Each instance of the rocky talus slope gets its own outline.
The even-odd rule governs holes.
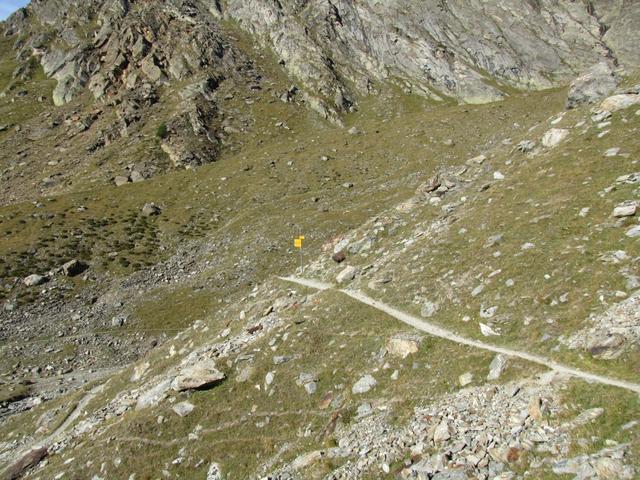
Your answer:
[[[423,480],[634,479],[640,475],[640,278],[639,263],[640,129],[640,3],[625,1],[519,1],[165,0],[34,0],[0,26],[0,476],[12,479],[419,479]],[[306,237],[301,252],[292,243],[299,235]]]

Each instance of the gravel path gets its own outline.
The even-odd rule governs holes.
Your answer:
[[[344,289],[337,290],[359,302],[377,309],[419,330],[434,336],[446,339],[456,343],[501,354],[539,364],[554,371],[592,382],[613,386],[640,393],[640,385],[611,377],[595,374],[577,369],[554,362],[544,357],[517,350],[492,345],[479,341],[466,338],[415,316],[411,315],[370,297],[361,292]],[[281,280],[324,291],[336,287],[331,284],[319,281],[294,277],[279,277]]]

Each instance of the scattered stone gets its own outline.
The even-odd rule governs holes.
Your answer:
[[[597,113],[593,115],[592,114],[591,120],[595,123],[599,123],[610,118],[612,116],[611,112],[607,111],[601,111]]]
[[[294,357],[290,356],[274,356],[273,359],[273,363],[276,365],[278,365],[286,363],[292,360],[293,360]]]
[[[114,178],[114,182],[117,187],[119,187],[129,183],[129,177],[125,176],[117,176]]]
[[[80,274],[84,272],[87,268],[86,264],[76,259],[74,259],[64,264],[62,267],[63,274],[67,276],[75,276]]]
[[[352,389],[352,393],[357,394],[362,394],[367,392],[371,390],[377,383],[376,379],[370,375],[366,375],[361,378],[353,385]]]
[[[423,305],[421,309],[421,316],[428,318],[431,317],[436,314],[439,309],[439,305],[434,302],[428,301],[423,304]]]
[[[625,454],[626,445],[621,445],[610,448],[605,448],[600,451],[590,455],[582,455],[568,459],[560,460],[553,464],[552,468],[553,472],[559,475],[577,475],[573,478],[580,479],[588,479],[595,478],[603,480],[630,480],[637,478],[633,467],[622,462]]]
[[[447,469],[437,473],[430,479],[432,480],[467,480],[468,478],[463,469],[460,468],[456,469]]]
[[[595,470],[599,479],[606,480],[624,480],[626,479],[631,480],[634,476],[634,472],[632,468],[624,465],[620,460],[608,457],[603,457],[598,459],[595,465]]]
[[[485,287],[484,284],[480,284],[472,290],[471,295],[472,297],[476,297],[482,293]]]
[[[16,480],[23,477],[27,471],[35,467],[46,458],[49,453],[47,447],[37,447],[32,449],[21,457],[17,462],[7,468],[4,472],[4,478],[11,480]]]
[[[332,260],[339,264],[346,260],[346,255],[343,251],[339,251],[341,252],[336,253],[332,256]]]
[[[162,71],[159,67],[156,62],[155,56],[152,54],[144,58],[141,64],[141,68],[143,72],[148,78],[151,82],[156,83],[163,79],[164,75]]]
[[[161,212],[161,208],[156,205],[154,204],[156,203],[146,203],[142,209],[142,212],[143,216],[147,217],[159,215]]]
[[[618,218],[634,216],[636,214],[637,208],[635,204],[630,204],[624,205],[616,206],[613,212],[613,216]]]
[[[481,332],[483,336],[499,336],[501,335],[487,325],[483,323],[479,323],[480,329]]]
[[[481,318],[485,319],[489,319],[494,317],[498,309],[498,307],[497,306],[493,306],[485,308],[484,306],[481,306],[480,311],[479,313]]]
[[[135,171],[132,171],[129,178],[130,178],[131,182],[136,183],[137,183],[141,182],[145,180],[144,176],[139,172],[134,170]]]
[[[613,147],[605,151],[604,156],[607,157],[614,157],[618,155],[621,149],[617,147]]]
[[[356,267],[352,266],[348,266],[338,274],[336,278],[337,283],[343,283],[348,282],[354,279],[357,273],[357,271]]]
[[[451,433],[449,424],[446,420],[442,420],[434,430],[433,439],[434,443],[441,443],[451,438]]]
[[[606,359],[614,359],[620,356],[626,344],[626,339],[622,334],[616,333],[607,333],[600,330],[592,333],[587,341],[586,348],[587,351],[597,358]]]
[[[497,354],[492,361],[489,367],[489,373],[487,376],[487,380],[491,381],[499,379],[499,378],[506,367],[507,363],[507,357],[502,354]]]
[[[404,358],[419,351],[420,341],[416,337],[403,334],[399,334],[389,339],[386,345],[386,349],[389,354],[399,357]]]
[[[471,372],[467,372],[461,375],[460,375],[458,379],[461,386],[464,387],[472,383],[473,379],[473,375]]]
[[[505,177],[501,172],[497,171],[496,170],[493,174],[494,181],[495,180],[504,180],[505,178]]]
[[[270,386],[273,383],[275,374],[271,371],[267,373],[265,377],[265,384],[266,386]]]
[[[640,225],[637,225],[627,230],[625,234],[627,237],[634,238],[640,236]]]
[[[552,148],[556,146],[564,140],[569,134],[569,130],[565,129],[559,129],[553,128],[546,132],[543,137],[542,142],[543,146],[547,148]]]
[[[111,326],[116,328],[123,327],[128,319],[126,315],[124,314],[119,314],[115,316],[114,316],[111,321]]]
[[[601,111],[605,111],[614,112],[628,108],[635,105],[640,104],[640,95],[634,94],[628,93],[630,94],[624,94],[614,95],[606,99],[600,104],[599,109]]]
[[[172,407],[172,409],[175,413],[181,417],[184,417],[190,414],[195,408],[195,406],[191,403],[187,401],[183,401],[183,402],[178,403]]]
[[[606,312],[590,317],[590,325],[572,335],[568,338],[561,338],[560,341],[571,349],[582,349],[587,351],[597,358],[608,360],[618,358],[628,347],[640,345],[640,293],[636,293],[610,307]],[[621,257],[626,254],[622,252],[616,253]],[[637,235],[640,235],[640,226],[634,228],[638,229]]]
[[[418,193],[431,193],[437,190],[441,186],[441,182],[439,177],[440,176],[436,174],[431,177],[418,188]]]

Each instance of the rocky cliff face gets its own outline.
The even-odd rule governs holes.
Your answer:
[[[473,104],[501,99],[510,88],[539,89],[563,83],[602,58],[621,66],[633,67],[640,64],[640,55],[635,47],[640,39],[640,4],[624,1],[501,0],[494,2],[452,0],[404,1],[290,0],[169,1],[159,2],[119,0],[80,2],[65,0],[41,0],[10,18],[5,33],[39,32],[17,46],[20,58],[38,55],[46,73],[58,81],[53,100],[58,105],[68,102],[87,86],[98,101],[123,90],[131,93],[146,85],[148,90],[172,81],[181,82],[199,75],[229,78],[240,73],[250,77],[250,68],[220,26],[227,21],[236,22],[265,47],[271,48],[288,74],[304,89],[303,98],[316,111],[337,122],[339,112],[353,110],[358,98],[391,84],[437,100],[451,98]],[[203,121],[191,122],[195,132],[203,129]]]
[[[5,34],[19,36],[16,46],[17,57],[25,61],[32,57],[39,59],[45,74],[58,82],[51,97],[56,106],[64,105],[88,90],[97,103],[111,107],[117,112],[118,122],[106,136],[127,136],[132,125],[141,120],[145,109],[160,101],[170,105],[175,113],[168,119],[163,148],[176,166],[198,165],[215,158],[220,143],[221,123],[214,93],[223,81],[231,80],[234,85],[259,88],[260,79],[249,60],[233,45],[214,19],[200,3],[179,1],[157,2],[129,2],[125,0],[85,2],[55,0],[36,2],[10,19]],[[162,98],[161,90],[171,83],[179,90],[178,98]]]
[[[171,0],[157,2],[126,0],[75,1],[67,0],[37,0],[5,22],[4,35],[15,39],[15,54],[20,64],[14,75],[28,77],[35,58],[46,74],[57,82],[51,98],[56,107],[64,105],[88,91],[95,102],[116,115],[116,121],[106,128],[92,150],[136,132],[136,124],[144,124],[152,105],[159,103],[171,111],[161,124],[162,148],[174,167],[196,166],[216,159],[229,129],[224,108],[220,108],[220,86],[226,83],[233,89],[260,89],[262,80],[232,31],[238,26],[250,34],[252,42],[272,51],[294,86],[277,94],[282,101],[301,103],[335,124],[342,124],[341,114],[357,109],[361,97],[393,87],[441,102],[448,99],[470,103],[484,103],[502,99],[513,89],[541,89],[564,83],[584,69],[605,59],[610,68],[639,66],[640,59],[634,46],[639,41],[640,7],[632,2],[578,2],[501,0],[496,2],[430,0],[425,2],[403,1],[396,2],[331,0],[281,0],[219,1]]]
[[[629,26],[638,23],[637,7],[627,5],[595,7],[579,2],[501,0],[496,2],[430,0],[425,2],[335,1],[229,1],[222,12],[271,45],[291,74],[317,90],[325,98],[333,99],[332,107],[340,110],[349,105],[353,94],[371,91],[377,83],[394,82],[411,91],[439,99],[451,97],[467,102],[485,102],[502,98],[503,90],[496,82],[518,88],[545,88],[565,79],[602,57],[621,58],[635,64],[638,60],[613,39],[635,35]],[[614,25],[610,30],[599,20],[600,10]],[[612,39],[611,47],[604,38],[605,33]]]

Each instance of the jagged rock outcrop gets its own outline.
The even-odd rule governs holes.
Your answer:
[[[567,103],[567,109],[575,108],[582,104],[586,103],[590,104],[602,99],[616,88],[618,80],[611,65],[606,62],[600,62],[589,69],[582,75],[575,79],[570,85]]]
[[[355,93],[371,92],[376,84],[388,81],[397,83],[407,90],[438,99],[452,97],[469,103],[491,101],[501,98],[503,93],[494,80],[519,88],[543,88],[571,78],[580,71],[607,56],[630,65],[638,65],[637,52],[629,41],[636,37],[640,14],[639,7],[622,2],[612,6],[610,2],[576,2],[499,0],[495,2],[457,1],[396,2],[329,0],[272,2],[265,0],[227,1],[220,14],[238,21],[240,25],[272,47],[290,74],[312,88],[325,102],[328,111],[348,109]]]
[[[248,57],[235,45],[216,20],[200,2],[174,0],[162,3],[118,0],[79,2],[67,0],[44,0],[35,2],[10,18],[4,35],[15,35],[19,38],[16,42],[17,57],[26,61],[34,57],[38,59],[46,75],[58,81],[51,98],[56,106],[66,105],[88,89],[96,102],[115,108],[119,122],[112,128],[117,136],[128,136],[132,125],[145,119],[145,110],[160,101],[170,105],[176,104],[173,115],[166,119],[166,134],[162,134],[163,147],[175,165],[185,167],[215,160],[222,134],[215,90],[225,81],[231,81],[235,87],[259,87],[260,79]],[[164,88],[187,81],[192,82],[181,90],[177,104],[171,95],[163,99]]]
[[[9,19],[5,34],[36,30],[38,25],[55,29],[55,35],[32,35],[21,46],[19,55],[25,57],[25,49],[39,56],[46,72],[58,80],[54,101],[58,104],[67,103],[87,85],[98,100],[123,88],[131,91],[145,82],[160,84],[188,79],[210,69],[226,73],[247,68],[237,49],[233,48],[220,26],[220,18],[233,20],[276,54],[287,72],[305,87],[299,98],[327,119],[338,121],[338,113],[353,109],[359,95],[370,93],[383,83],[394,83],[407,90],[436,99],[452,98],[471,103],[501,99],[507,86],[538,89],[564,82],[606,57],[610,62],[633,67],[640,64],[640,55],[635,47],[639,40],[640,6],[634,2],[558,2],[554,0],[501,0],[494,2],[429,0],[424,3],[406,0],[399,2],[328,0],[299,1],[231,0],[225,3],[170,0],[162,3],[120,0],[73,1],[69,0],[38,0]],[[87,31],[86,24],[96,23],[98,31]]]
[[[640,22],[640,7],[621,2],[561,2],[546,0],[479,2],[430,0],[423,2],[405,0],[397,2],[331,0],[242,0],[216,1],[170,0],[161,3],[136,0],[34,0],[3,23],[4,36],[15,36],[14,46],[20,65],[14,75],[28,76],[36,58],[46,75],[58,81],[52,94],[53,104],[63,106],[88,91],[87,99],[114,108],[118,120],[92,150],[130,133],[133,125],[147,121],[147,110],[157,103],[171,106],[172,113],[157,126],[162,148],[175,167],[191,167],[215,160],[224,142],[225,112],[220,108],[219,89],[226,83],[249,89],[261,89],[261,76],[228,25],[232,23],[250,33],[255,41],[272,50],[295,85],[278,95],[282,101],[302,103],[333,123],[342,124],[341,113],[357,109],[358,98],[392,85],[437,101],[451,99],[475,104],[502,99],[510,88],[539,89],[566,82],[590,67],[589,73],[575,84],[567,106],[596,101],[616,87],[615,70],[640,65],[636,45]]]

